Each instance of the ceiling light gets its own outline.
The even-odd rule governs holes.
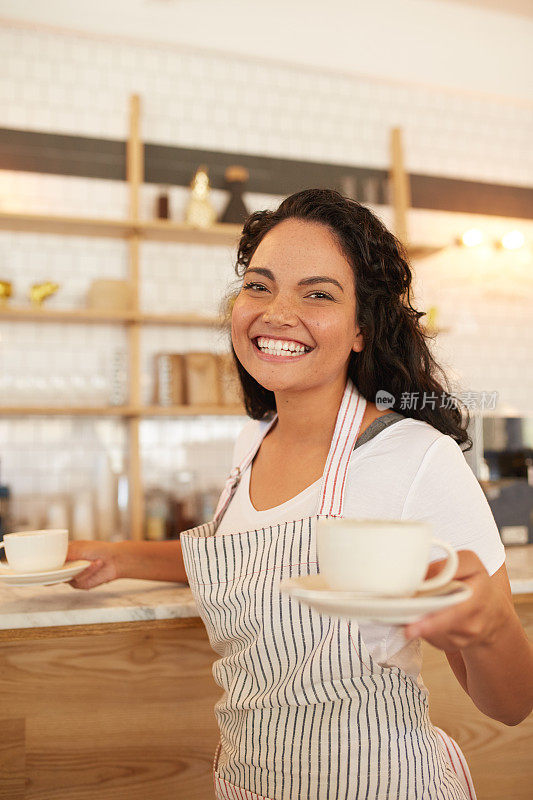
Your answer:
[[[483,239],[483,234],[480,229],[473,228],[466,231],[462,236],[460,241],[464,245],[468,247],[473,247],[478,245],[482,243]]]
[[[506,249],[511,250],[515,250],[519,249],[523,246],[525,242],[525,238],[523,233],[517,230],[514,230],[507,233],[502,237],[501,241],[501,245]]]

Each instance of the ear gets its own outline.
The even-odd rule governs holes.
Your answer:
[[[357,328],[357,332],[352,349],[355,352],[361,352],[364,348],[364,340],[360,328]]]

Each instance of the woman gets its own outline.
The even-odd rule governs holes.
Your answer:
[[[465,760],[454,742],[428,720],[427,692],[420,678],[420,637],[443,650],[458,681],[482,712],[509,725],[518,724],[532,709],[532,652],[512,605],[501,540],[481,489],[462,456],[460,445],[470,445],[460,410],[436,376],[437,368],[410,300],[411,272],[398,242],[369,210],[331,190],[305,190],[287,198],[276,211],[251,214],[244,227],[237,258],[237,273],[244,279],[231,311],[232,345],[250,420],[235,446],[233,468],[212,522],[181,534],[180,542],[71,543],[69,558],[95,558],[95,563],[71,583],[82,589],[121,576],[189,581],[213,648],[220,654],[212,673],[225,692],[215,708],[221,736],[215,759],[215,785],[217,798],[247,797],[256,800],[286,800],[296,798],[474,798]],[[460,548],[457,578],[473,588],[471,599],[400,629],[322,616],[279,593],[279,583],[286,576],[317,573],[315,526],[317,516],[429,520],[436,536]],[[393,398],[384,414],[371,399],[385,392]]]

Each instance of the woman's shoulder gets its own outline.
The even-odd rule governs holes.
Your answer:
[[[379,449],[389,453],[396,450],[404,455],[417,453],[422,454],[438,440],[447,439],[456,444],[452,438],[438,430],[427,422],[395,414],[394,421],[388,421],[389,415],[385,415],[375,420],[371,426],[375,431],[375,435],[363,444],[360,449],[366,448],[367,452]],[[380,425],[381,421],[387,426]]]
[[[412,482],[418,474],[430,471],[437,472],[443,477],[452,473],[459,476],[469,469],[461,447],[451,436],[440,431],[425,421],[405,417],[376,432],[372,438],[354,449],[349,466],[357,472],[372,474],[376,471],[384,477],[407,483]]]

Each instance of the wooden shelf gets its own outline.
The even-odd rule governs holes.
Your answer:
[[[59,322],[80,323],[113,323],[117,324],[132,323],[137,323],[149,325],[174,325],[185,326],[218,327],[222,322],[220,318],[190,313],[182,314],[154,314],[135,311],[118,312],[93,310],[81,308],[77,309],[52,309],[45,307],[18,307],[6,305],[0,308],[0,320],[17,321]]]
[[[6,305],[0,308],[0,320],[19,321],[90,323],[122,323],[135,321],[139,315],[134,312],[97,311],[83,308],[77,309],[52,309],[45,307],[18,307]]]
[[[183,223],[169,221],[151,220],[136,224],[136,232],[143,238],[150,240],[218,245],[237,245],[243,226],[217,223],[207,229],[197,229]]]
[[[175,406],[171,407],[153,406],[120,406],[98,407],[62,407],[56,406],[38,407],[0,406],[0,416],[37,416],[41,415],[62,416],[82,416],[97,417],[114,416],[130,418],[200,416],[243,416],[247,413],[242,406],[219,406],[215,405],[195,406]]]
[[[0,215],[0,230],[46,233],[65,235],[85,235],[101,237],[126,238],[133,233],[132,225],[126,220],[87,218],[2,211]]]
[[[140,409],[140,416],[145,417],[155,417],[163,416],[170,417],[193,416],[209,415],[210,416],[245,416],[246,412],[243,406],[239,405],[235,406],[219,406],[215,405],[195,406],[182,406],[165,407],[161,406],[145,406]]]
[[[448,327],[439,327],[441,326],[436,327],[424,325],[422,325],[425,332],[431,336],[438,335],[446,334],[450,332],[452,328]]]
[[[38,415],[65,416],[114,416],[125,417],[138,416],[136,409],[130,406],[120,406],[98,407],[83,406],[77,407],[45,406],[41,407],[3,406],[0,405],[0,417],[5,416],[34,416]]]
[[[241,232],[241,225],[215,224],[207,229],[198,229],[184,223],[158,220],[129,220],[73,217],[67,216],[1,211],[0,216],[0,230],[88,236],[120,238],[126,239],[134,235],[150,240],[211,245],[236,245]]]
[[[48,233],[64,235],[77,235],[118,238],[126,239],[134,235],[146,240],[181,243],[236,246],[241,232],[241,226],[217,223],[207,229],[199,229],[180,222],[156,220],[130,220],[87,218],[1,211],[0,216],[0,230]],[[442,250],[442,247],[413,244],[406,247],[411,260],[426,258]]]
[[[429,246],[418,244],[412,244],[407,246],[407,252],[411,261],[423,259],[442,251],[446,248],[442,246]]]
[[[193,313],[181,314],[153,314],[140,312],[137,316],[136,321],[148,325],[177,325],[189,327],[218,327],[222,326],[223,322],[222,318],[201,315]]]

